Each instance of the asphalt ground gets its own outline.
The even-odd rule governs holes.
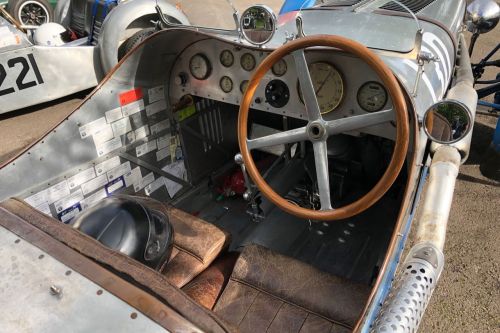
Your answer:
[[[457,180],[454,199],[450,216],[445,251],[446,261],[444,271],[421,324],[419,332],[500,332],[500,243],[498,239],[500,235],[500,184],[483,176],[478,167],[491,141],[497,118],[482,108],[476,118],[470,156],[466,163],[462,166]],[[0,162],[10,158],[65,118],[81,101],[85,94],[78,94],[39,106],[21,110],[0,116]],[[174,2],[187,14],[193,24],[230,28],[234,26],[231,7],[225,0],[183,0]],[[480,37],[473,55],[474,62],[491,50],[500,39],[500,26],[493,31]],[[240,12],[253,2],[246,0],[234,0],[234,5]],[[282,1],[268,0],[264,2],[277,12]],[[482,79],[493,79],[499,70],[488,70]],[[500,52],[497,52],[496,60],[500,57]]]

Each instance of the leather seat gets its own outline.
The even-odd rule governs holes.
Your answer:
[[[159,270],[167,279],[173,285],[180,288],[184,286],[209,266],[222,251],[226,248],[229,243],[230,239],[229,235],[214,225],[176,208],[162,203],[148,197],[126,196],[153,210],[157,210],[168,216],[170,222],[174,231],[174,242],[172,252],[169,259],[161,266]]]
[[[320,271],[309,265],[294,259],[278,254],[258,245],[250,245],[244,249],[237,261],[228,283],[214,307],[214,312],[230,324],[237,326],[242,333],[249,332],[350,332],[355,324],[361,312],[370,292],[369,286],[353,283],[335,276]]]

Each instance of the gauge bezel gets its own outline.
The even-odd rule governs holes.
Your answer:
[[[254,70],[256,66],[257,62],[256,58],[253,54],[249,52],[246,52],[242,54],[240,58],[240,65],[242,69],[248,72],[250,72]],[[246,56],[250,56],[253,60],[253,65],[251,69],[246,69],[243,64],[243,58]]]
[[[344,91],[345,93],[345,82],[344,77],[341,71],[339,71],[337,67],[333,64],[331,62],[325,61],[317,61],[315,62],[310,64],[309,63],[308,68],[310,72],[310,67],[315,64],[321,63],[326,64],[332,67],[338,74],[341,80],[342,85],[341,86],[342,89],[340,98],[337,104],[332,108],[327,111],[323,111],[323,112],[320,111],[321,115],[325,115],[335,110],[341,105],[343,101],[345,96]],[[302,94],[300,87],[300,83],[297,79],[297,91],[299,99],[303,105],[304,103],[305,105]],[[311,76],[311,80],[313,79]],[[316,98],[317,100],[317,95]]]
[[[212,69],[212,65],[210,61],[206,55],[202,53],[197,53],[191,57],[188,64],[189,68],[190,75],[194,77],[195,79],[200,80],[205,80],[211,75]],[[206,63],[207,67],[207,71],[204,76],[200,77],[197,76],[193,73],[192,68],[192,62],[195,57],[197,57],[197,56],[201,57]]]
[[[219,60],[222,66],[228,68],[232,66],[233,66],[235,58],[233,53],[232,51],[228,49],[223,49],[225,50],[222,50],[219,56]],[[222,59],[223,59],[223,54],[227,52],[231,55],[231,63],[229,64],[225,64]]]
[[[225,93],[230,93],[234,88],[234,83],[232,79],[228,76],[222,76],[220,80],[219,81],[219,86],[221,90]],[[231,83],[231,89],[227,91],[223,88],[222,82],[224,79],[228,79]]]
[[[241,80],[240,86],[239,88],[241,93],[244,94],[245,92],[245,90],[243,90],[243,85],[245,84],[247,85],[247,89],[248,87],[249,80],[243,80],[242,82]]]
[[[281,77],[287,73],[288,67],[287,63],[283,58],[279,60],[272,66],[271,70],[274,75],[278,77]],[[279,62],[283,62],[285,66],[285,69],[283,73],[282,74],[278,74],[275,69],[275,67]]]
[[[377,112],[383,109],[387,103],[388,101],[388,94],[386,89],[383,84],[377,81],[368,81],[364,83],[363,83],[358,90],[356,95],[356,99],[358,104],[361,108],[362,109],[367,112]],[[369,110],[364,107],[363,106],[361,102],[360,104],[360,93],[364,87],[370,84],[375,84],[381,87],[385,94],[385,97],[384,102],[381,107],[375,110]]]

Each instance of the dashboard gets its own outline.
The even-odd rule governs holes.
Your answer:
[[[196,96],[235,105],[239,105],[252,74],[258,65],[271,51],[264,49],[250,49],[213,39],[205,39],[191,44],[178,56],[172,68],[169,89],[169,95],[172,105],[186,95]],[[383,110],[393,107],[386,90],[370,67],[356,57],[338,51],[317,49],[305,51],[319,106],[325,120],[331,120]],[[276,63],[264,77],[256,91],[251,106],[254,109],[300,119],[307,119],[307,113],[304,105],[293,58],[290,54]],[[395,128],[391,123],[375,126],[364,132],[390,138],[395,137]]]

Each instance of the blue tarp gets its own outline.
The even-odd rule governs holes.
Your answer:
[[[315,0],[286,0],[280,10],[279,15],[285,14],[285,13],[293,11],[296,11],[300,9],[308,8],[312,7],[315,3]]]

